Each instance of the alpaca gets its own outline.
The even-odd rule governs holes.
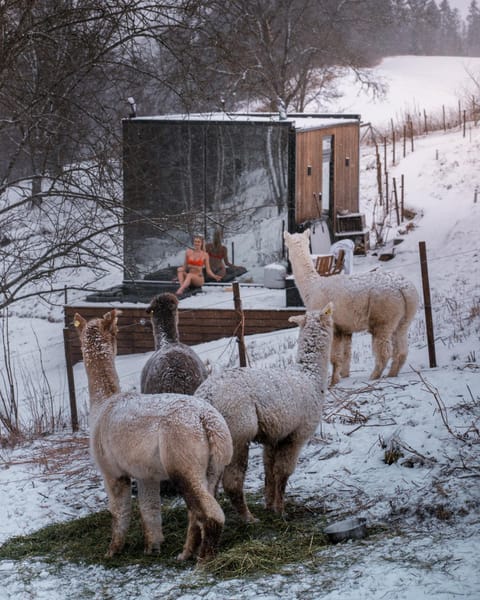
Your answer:
[[[340,274],[329,278],[321,278],[314,268],[309,249],[310,229],[301,233],[291,234],[283,232],[296,284],[307,309],[317,309],[331,301],[335,304],[334,324],[334,337],[332,345],[331,362],[333,367],[331,385],[338,383],[341,377],[348,377],[350,373],[351,351],[351,337],[353,332],[368,331],[372,334],[372,347],[375,360],[375,365],[370,377],[374,379],[380,378],[390,358],[389,377],[397,376],[406,360],[408,349],[408,329],[416,313],[419,303],[418,293],[414,285],[401,275],[379,270],[351,275]]]
[[[226,422],[216,409],[202,399],[182,394],[167,394],[147,395],[135,393],[121,393],[115,362],[118,311],[114,309],[102,317],[87,321],[77,313],[73,317],[79,335],[88,382],[90,401],[90,448],[92,456],[102,474],[109,500],[109,509],[112,515],[112,537],[106,556],[111,557],[122,550],[131,515],[131,479],[135,477],[138,487],[138,499],[144,534],[146,554],[158,552],[163,539],[161,516],[160,481],[171,479],[182,493],[188,508],[189,521],[186,540],[178,560],[184,560],[197,553],[199,563],[208,560],[214,556],[224,524],[224,513],[215,498],[216,489],[226,464],[230,462],[233,450],[231,437]]]
[[[289,477],[294,471],[300,451],[315,431],[320,421],[328,378],[328,364],[333,331],[332,304],[330,303],[321,311],[307,311],[305,315],[289,317],[289,321],[297,323],[300,328],[299,332],[296,365],[287,371],[281,368],[255,369],[246,367],[230,368],[217,375],[211,375],[197,390],[195,394],[212,403],[224,417],[230,429],[234,447],[232,462],[224,469],[223,488],[236,510],[244,521],[251,522],[255,520],[248,508],[243,489],[248,460],[249,444],[256,441],[264,446],[263,458],[265,471],[265,500],[267,509],[279,513],[283,512],[285,488]]]
[[[141,373],[141,392],[146,394],[163,393],[179,393],[192,395],[200,384],[205,380],[208,374],[205,365],[194,351],[188,346],[179,342],[178,321],[178,299],[173,293],[164,293],[154,297],[146,311],[151,317],[155,346],[155,351],[146,362]]]

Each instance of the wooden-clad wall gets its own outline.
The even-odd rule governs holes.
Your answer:
[[[334,174],[333,188],[334,208],[332,217],[334,231],[336,231],[336,212],[343,209],[352,212],[359,212],[359,125],[354,122],[323,129],[298,132],[296,136],[296,207],[295,218],[297,224],[320,217],[317,199],[314,195],[322,191],[322,137],[333,136]],[[328,199],[323,199],[323,210],[329,210]],[[307,167],[312,166],[312,174],[308,175]]]
[[[235,309],[179,308],[179,329],[180,339],[184,344],[193,345],[218,339],[240,335],[241,319]],[[148,352],[154,350],[154,345],[150,319],[145,312],[145,307],[123,307],[117,306],[122,312],[118,319],[119,331],[117,342],[117,351],[118,355]],[[296,326],[288,321],[289,316],[305,313],[303,308],[290,309],[286,308],[271,309],[247,309],[243,311],[244,319],[244,335],[266,333]],[[65,306],[65,350],[72,365],[82,360],[81,350],[77,333],[73,324],[73,316],[77,312],[87,319],[101,317],[113,307],[95,304],[83,306]]]

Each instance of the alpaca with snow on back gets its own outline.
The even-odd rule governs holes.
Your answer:
[[[335,304],[334,323],[334,337],[332,345],[331,360],[333,368],[331,385],[338,383],[341,377],[348,377],[350,373],[351,351],[351,337],[354,332],[369,331],[372,336],[372,348],[375,360],[375,365],[370,377],[374,379],[380,378],[390,358],[389,377],[397,376],[405,362],[408,352],[408,329],[417,311],[419,303],[419,295],[414,285],[400,274],[379,270],[350,275],[339,274],[328,278],[320,276],[314,268],[310,252],[310,229],[300,233],[291,234],[283,232],[296,285],[307,309],[318,309],[330,300]]]
[[[131,515],[131,478],[137,481],[139,506],[143,528],[146,554],[158,552],[163,539],[161,513],[160,482],[167,479],[173,481],[184,497],[188,510],[189,522],[184,549],[177,559],[184,560],[197,553],[199,562],[208,560],[214,556],[224,524],[224,514],[214,495],[226,464],[230,462],[232,454],[232,441],[227,424],[218,411],[202,399],[189,395],[168,393],[152,395],[121,392],[115,365],[118,311],[114,309],[102,317],[87,321],[77,312],[73,318],[79,335],[88,382],[90,401],[89,425],[91,454],[102,474],[109,501],[109,507],[112,517],[112,538],[106,556],[111,557],[122,550]]]
[[[205,365],[196,353],[188,346],[179,342],[178,321],[178,299],[173,293],[164,293],[154,297],[145,312],[150,314],[155,344],[155,351],[146,362],[141,373],[141,392],[149,394],[170,392],[175,393],[193,394],[197,388],[206,378],[208,374]]]
[[[219,374],[209,376],[197,390],[195,394],[211,403],[224,417],[231,432],[233,443],[233,459],[225,469],[223,479],[223,488],[239,515],[247,522],[255,520],[248,508],[244,493],[244,482],[248,462],[249,446],[252,441],[264,445],[263,457],[265,473],[265,500],[267,509],[280,513],[284,511],[284,495],[288,479],[295,469],[300,451],[314,433],[320,421],[328,382],[328,369],[333,327],[332,305],[330,302],[323,310],[308,311],[303,315],[290,317],[288,321],[296,323],[300,326],[296,364],[287,370],[280,368],[257,369],[246,367],[230,368]]]

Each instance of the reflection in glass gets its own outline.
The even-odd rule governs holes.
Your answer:
[[[267,219],[277,219],[279,223],[287,218],[288,174],[288,145],[290,125],[277,122],[215,121],[139,119],[124,121],[124,191],[125,225],[124,232],[125,280],[143,279],[156,270],[182,263],[184,250],[192,241],[193,236],[197,231],[210,240],[216,227],[222,227],[226,243],[235,238],[236,256],[246,267],[278,260],[279,256],[267,256],[262,246],[262,239],[271,243],[262,228],[262,223]],[[245,248],[241,238],[248,233],[248,240],[258,231],[254,248]],[[278,253],[282,248],[281,227],[274,233],[278,238]]]

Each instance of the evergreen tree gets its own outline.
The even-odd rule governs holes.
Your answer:
[[[466,49],[467,56],[480,56],[480,10],[477,3],[477,0],[472,0],[470,4],[467,19]]]
[[[440,19],[439,45],[438,54],[445,55],[462,55],[461,22],[459,11],[451,8],[448,0],[442,0],[439,7]]]

